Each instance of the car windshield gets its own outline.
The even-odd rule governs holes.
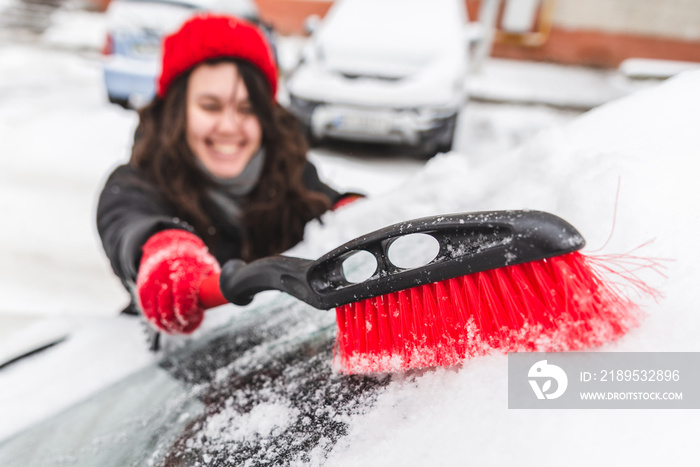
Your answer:
[[[333,356],[334,313],[317,310],[281,294],[269,303],[236,313],[231,322],[209,338],[166,356],[158,364],[141,371],[75,407],[0,445],[0,465],[19,465],[34,459],[39,466],[45,459],[63,459],[70,465],[101,466],[152,465],[184,466],[201,465],[285,465],[296,462],[308,463],[312,456],[325,456],[347,431],[347,421],[351,415],[367,409],[378,389],[389,383],[390,377],[348,376],[334,373],[331,364]]]

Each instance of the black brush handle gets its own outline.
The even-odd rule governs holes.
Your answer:
[[[247,304],[257,292],[274,289],[284,291],[319,309],[326,309],[422,285],[478,272],[547,258],[579,250],[585,245],[585,241],[575,228],[559,217],[541,211],[488,211],[482,212],[435,216],[395,224],[350,241],[315,261],[283,256],[269,257],[246,264],[239,260],[228,261],[222,270],[220,285],[224,297],[235,304]],[[438,241],[439,253],[425,265],[414,268],[401,268],[390,262],[388,252],[391,246],[397,239],[418,233],[430,235]],[[369,278],[359,283],[349,283],[343,271],[343,261],[360,251],[370,252],[376,260],[377,268]]]
[[[229,302],[239,305],[248,305],[257,293],[268,290],[279,290],[287,293],[318,308],[315,304],[316,300],[306,278],[307,271],[314,262],[310,260],[285,256],[271,256],[248,263],[238,259],[228,260],[222,268],[219,283],[223,295]]]

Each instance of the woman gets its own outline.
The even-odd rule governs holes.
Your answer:
[[[190,333],[199,326],[205,313],[198,299],[199,284],[229,259],[240,258],[247,261],[284,251],[301,241],[306,223],[356,195],[342,195],[320,182],[315,168],[306,159],[307,146],[295,119],[276,102],[277,74],[270,46],[258,28],[238,18],[203,14],[192,19],[164,41],[161,73],[155,99],[141,111],[130,163],[117,168],[109,178],[101,194],[97,212],[98,230],[114,271],[135,297],[130,310],[139,309],[154,327],[167,333]]]

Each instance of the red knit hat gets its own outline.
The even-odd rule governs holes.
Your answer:
[[[271,48],[263,33],[254,25],[244,20],[234,17],[209,14],[201,14],[186,21],[177,32],[165,37],[163,44],[161,73],[158,82],[157,96],[163,97],[173,80],[182,73],[208,59],[222,57],[229,57],[243,59],[255,65],[269,82],[273,98],[277,89],[277,72]]]

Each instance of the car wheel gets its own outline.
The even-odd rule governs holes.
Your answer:
[[[318,145],[318,138],[314,137],[310,126],[305,124],[302,124],[302,131],[309,147],[312,148]]]
[[[437,152],[448,152],[452,150],[456,128],[457,119],[459,114],[455,114],[454,116],[450,117],[447,123],[446,128],[443,139],[438,143],[437,148]]]
[[[439,151],[439,146],[433,137],[422,142],[418,147],[415,156],[419,159],[423,160],[427,160],[431,158],[436,155]]]
[[[455,115],[446,119],[444,126],[440,129],[438,133],[430,135],[421,142],[417,148],[417,156],[423,159],[429,159],[439,153],[448,152],[452,150],[456,127],[457,115]]]
[[[452,139],[449,143],[445,143],[440,145],[438,145],[436,153],[446,153],[451,151],[453,146],[452,141]]]

